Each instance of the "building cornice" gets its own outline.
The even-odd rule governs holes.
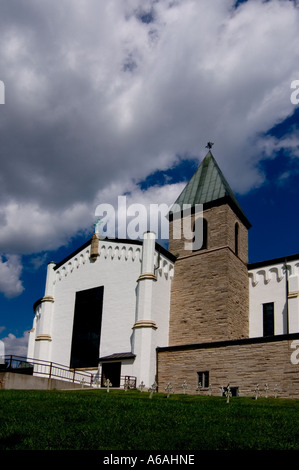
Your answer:
[[[248,265],[238,256],[236,254],[231,248],[231,247],[227,245],[223,245],[223,246],[207,249],[198,250],[193,252],[189,254],[184,256],[180,256],[177,258],[177,262],[184,259],[197,256],[201,256],[205,254],[211,253],[226,249],[230,251],[241,263],[247,267]]]
[[[198,343],[177,345],[173,346],[161,347],[157,347],[156,350],[158,352],[168,352],[188,350],[218,348],[232,346],[240,346],[245,345],[277,342],[284,341],[291,341],[299,339],[299,333],[293,333],[289,334],[278,335],[265,337],[242,338],[240,339],[228,340],[213,342]]]
[[[272,265],[280,264],[284,264],[284,263],[298,260],[299,262],[299,254],[293,254],[295,255],[291,255],[283,257],[276,258],[258,262],[250,263],[248,265],[248,269],[251,270]]]
[[[74,257],[82,251],[87,248],[91,245],[91,239],[90,239],[54,266],[54,270],[56,271]],[[142,240],[127,239],[111,238],[100,238],[99,241],[100,243],[103,242],[120,244],[127,245],[127,244],[132,245],[137,245],[142,246],[143,242]],[[176,260],[176,256],[160,244],[156,242],[155,245],[155,250],[159,253],[164,256],[170,261],[174,263]]]

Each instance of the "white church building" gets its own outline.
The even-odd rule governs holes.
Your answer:
[[[102,239],[97,233],[81,247],[59,263],[48,263],[44,296],[34,304],[34,319],[28,345],[28,358],[47,361],[63,365],[71,369],[93,371],[101,377],[101,385],[108,377],[114,386],[120,386],[122,377],[135,377],[137,386],[142,382],[149,388],[156,380],[160,389],[169,381],[182,381],[185,376],[192,385],[193,393],[199,380],[205,377],[205,389],[211,384],[222,385],[231,380],[242,391],[243,381],[255,381],[253,363],[249,373],[244,356],[257,347],[257,358],[269,348],[278,348],[280,357],[261,373],[271,384],[271,368],[276,367],[275,383],[280,380],[277,370],[281,372],[281,383],[285,383],[284,375],[291,366],[293,390],[284,390],[284,395],[299,396],[299,365],[290,361],[291,353],[299,343],[299,254],[248,265],[247,234],[250,224],[236,200],[213,155],[210,150],[176,203],[203,204],[203,215],[205,221],[203,246],[197,251],[181,252],[178,244],[172,243],[173,230],[170,226],[169,251],[159,244],[154,232],[145,232],[143,240],[117,239]],[[230,351],[238,351],[230,356],[230,369],[223,365],[221,372],[217,364],[220,358],[212,355],[223,347],[223,357]],[[258,370],[256,380],[261,380]],[[209,347],[209,357],[205,355]]]
[[[94,237],[97,253],[91,257],[95,247],[89,242],[60,263],[48,263],[45,296],[36,302],[34,308],[35,312],[34,323],[30,335],[27,357],[52,362],[78,369],[98,369],[99,364],[102,381],[109,377],[114,387],[120,385],[120,377],[135,377],[146,384],[152,384],[155,378],[156,362],[156,346],[168,346],[168,338],[171,280],[173,275],[175,257],[155,242],[155,234],[149,232],[144,235],[143,241],[125,240],[101,240]]]

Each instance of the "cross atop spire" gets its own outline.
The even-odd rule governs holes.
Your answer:
[[[239,204],[233,192],[218,165],[211,151],[212,142],[208,142],[209,151],[187,185],[177,199],[170,211],[173,214],[182,211],[185,203],[193,207],[197,204],[208,204],[210,205],[228,202],[233,206],[245,221],[246,225],[250,225]]]
[[[210,150],[214,144],[214,143],[209,141],[206,146],[206,148],[208,148]]]

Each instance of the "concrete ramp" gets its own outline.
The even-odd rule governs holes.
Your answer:
[[[34,376],[8,372],[3,372],[5,373],[0,373],[0,389],[34,390],[69,389],[81,389],[82,385],[80,384],[62,380]],[[84,388],[89,388],[89,386],[84,386]]]

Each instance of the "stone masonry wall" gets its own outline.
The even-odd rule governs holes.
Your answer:
[[[285,335],[269,339],[261,338],[254,338],[245,340],[195,345],[189,347],[165,348],[158,349],[158,363],[157,376],[159,391],[163,392],[169,381],[174,388],[175,393],[182,393],[182,385],[185,379],[188,385],[187,393],[195,394],[198,383],[198,377],[197,372],[209,371],[209,379],[212,390],[212,395],[221,395],[221,388],[229,383],[231,387],[239,387],[239,396],[254,396],[255,389],[258,383],[263,396],[265,395],[264,388],[267,383],[269,388],[268,396],[273,396],[275,387],[278,387],[278,397],[299,398],[299,333],[291,335]],[[210,391],[206,389],[201,392],[206,394]]]
[[[177,219],[170,223],[170,251],[178,256],[175,266],[175,273],[172,285],[170,315],[169,345],[174,345],[243,338],[249,336],[249,290],[247,265],[248,255],[248,236],[247,229],[228,205],[224,204],[204,210],[204,216],[208,224],[207,248],[193,252],[185,249],[184,226],[181,222],[181,239],[172,239],[173,224],[178,223]],[[238,222],[239,230],[238,257],[235,253],[235,226]],[[191,227],[195,215],[189,217]]]
[[[227,248],[223,248],[177,260],[175,267],[175,275],[173,280],[171,296],[169,345],[186,344],[248,337],[249,330],[248,321],[248,313],[249,307],[248,302],[248,276],[246,266]]]
[[[219,206],[209,208],[204,210],[203,215],[208,225],[208,235],[207,250],[220,247],[227,246],[234,252],[235,248],[235,224],[238,223],[239,229],[239,251],[238,256],[246,265],[248,262],[248,230],[227,203]],[[177,219],[173,221],[171,219],[169,226],[169,251],[175,255],[179,255],[181,257],[193,254],[195,253],[190,250],[186,249],[184,235],[188,235],[189,232],[184,234],[184,223]],[[194,214],[186,216],[186,225],[190,232],[193,228],[194,220]],[[174,225],[178,227],[177,231],[179,235],[179,238],[173,238]]]

